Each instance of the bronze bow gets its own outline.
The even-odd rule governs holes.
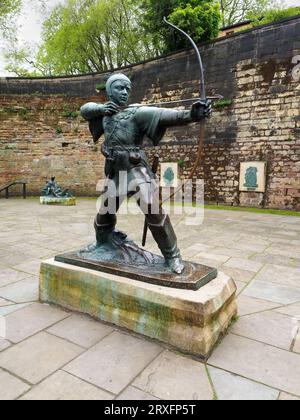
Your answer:
[[[178,31],[188,39],[192,46],[195,51],[198,61],[200,74],[199,75],[199,86],[200,100],[205,101],[207,100],[205,83],[204,72],[203,64],[200,52],[195,42],[186,32],[179,28],[175,25],[171,23],[164,16],[164,22],[171,27],[177,31]],[[198,151],[196,160],[188,176],[188,180],[193,179],[199,166],[204,153],[205,133],[205,121],[203,118],[200,122],[200,129],[198,147]],[[147,221],[145,221],[143,237],[142,243],[145,247],[147,236],[147,232],[148,228]],[[182,187],[173,192],[167,199],[163,200],[160,204],[161,206],[175,196],[179,192]],[[211,99],[219,99],[222,97],[220,96]]]
[[[203,64],[200,52],[195,42],[186,32],[179,28],[175,25],[171,23],[164,16],[164,22],[168,25],[174,29],[178,31],[188,39],[196,53],[198,63],[200,72],[199,76],[199,88],[200,96],[201,100],[205,101],[207,100],[205,83],[204,72]],[[198,151],[196,160],[194,165],[187,179],[192,179],[194,176],[200,164],[203,154],[204,150],[205,134],[205,121],[204,119],[200,121],[200,132],[198,146]],[[168,199],[173,198],[178,191],[174,192]]]

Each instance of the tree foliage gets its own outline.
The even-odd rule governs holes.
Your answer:
[[[276,9],[267,11],[263,16],[263,17],[256,15],[251,16],[251,17],[253,21],[253,26],[257,26],[259,25],[266,24],[282,20],[291,17],[298,15],[300,15],[300,7],[291,7],[293,8],[281,9]]]
[[[175,9],[173,13],[169,16],[170,21],[185,31],[198,43],[212,40],[218,36],[221,18],[219,5],[215,2],[208,1],[190,0],[187,5],[182,5]],[[176,48],[184,47],[188,45],[186,40],[176,32],[173,32],[170,36],[166,38],[167,48],[171,51]]]
[[[123,66],[132,64],[189,46],[188,41],[180,34],[163,24],[164,17],[187,32],[198,43],[211,40],[217,36],[221,25],[226,26],[251,18],[255,24],[273,21],[298,13],[298,7],[284,11],[280,10],[279,0],[66,0],[54,8],[50,14],[46,0],[35,0],[47,16],[43,25],[42,43],[37,49],[33,46],[18,44],[16,36],[11,36],[11,46],[6,55],[8,70],[20,76],[39,75],[71,75],[90,72],[100,72]],[[20,8],[22,0],[0,0],[0,30],[7,30],[12,17]]]
[[[279,0],[219,0],[221,9],[222,16],[223,22],[222,20],[223,27],[232,25],[236,23],[242,22],[254,16],[263,16],[266,12],[275,8],[276,10],[279,6]]]
[[[153,56],[154,53],[150,38],[138,25],[139,10],[135,0],[67,0],[66,5],[59,5],[54,9],[49,18],[45,21],[43,29],[43,42],[37,57],[37,63],[50,74],[75,74],[89,72],[98,72],[135,63]]]
[[[221,17],[219,4],[217,1],[205,0],[143,0],[141,6],[144,11],[143,16],[142,24],[146,31],[151,34],[153,43],[156,49],[160,53],[166,53],[178,50],[187,46],[187,41],[178,34],[163,24],[163,18],[166,17],[173,23],[179,26],[188,33],[197,43],[213,39],[218,33]]]
[[[0,31],[5,34],[7,34],[11,29],[13,27],[13,23],[12,19],[20,10],[22,2],[21,0],[1,0],[0,3]]]

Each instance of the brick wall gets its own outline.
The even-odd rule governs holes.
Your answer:
[[[294,18],[283,22],[258,28],[201,46],[205,68],[208,94],[221,93],[227,101],[227,105],[215,109],[213,118],[208,122],[203,162],[196,176],[205,178],[207,201],[247,205],[262,205],[266,207],[299,209],[300,173],[300,119],[299,115],[300,97],[300,86],[297,70],[297,57],[300,53],[300,18]],[[91,141],[86,124],[76,113],[82,104],[88,101],[104,101],[104,96],[95,92],[96,85],[103,85],[107,73],[67,78],[41,79],[0,79],[0,185],[15,179],[24,179],[28,181],[30,194],[39,194],[47,176],[55,174],[62,185],[70,188],[78,195],[95,195],[97,180],[102,177],[104,164],[100,151],[100,146],[95,147]],[[194,52],[188,50],[122,70],[132,78],[134,89],[132,102],[148,102],[189,98],[197,94],[198,86],[198,69]],[[169,130],[158,150],[163,161],[184,161],[182,176],[187,176],[197,155],[199,126],[195,124],[189,127]],[[240,162],[258,160],[267,162],[267,194],[239,193],[239,172]],[[154,148],[146,147],[150,156],[157,152]]]

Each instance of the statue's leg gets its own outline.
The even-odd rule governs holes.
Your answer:
[[[94,224],[96,236],[97,245],[101,245],[104,243],[108,242],[111,235],[114,231],[117,223],[117,218],[116,214],[118,211],[122,203],[124,198],[116,197],[115,212],[108,211],[108,199],[101,201],[101,207],[99,212],[96,216]]]
[[[167,264],[174,273],[181,274],[184,270],[184,266],[178,246],[176,235],[168,215],[166,215],[163,209],[159,204],[159,197],[156,197],[156,194],[152,194],[150,184],[144,184],[140,186],[140,196],[138,203],[145,215],[149,228],[165,259]]]

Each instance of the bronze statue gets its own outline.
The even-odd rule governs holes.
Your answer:
[[[102,150],[106,160],[105,172],[108,179],[114,183],[117,190],[115,212],[104,212],[107,207],[107,200],[103,199],[101,209],[95,220],[97,247],[114,241],[121,243],[127,236],[115,230],[117,221],[116,214],[124,199],[134,195],[139,190],[138,204],[145,214],[148,226],[164,257],[167,265],[171,271],[177,274],[183,273],[184,266],[177,243],[177,239],[169,217],[157,202],[156,194],[153,194],[152,182],[156,178],[150,166],[145,153],[142,148],[145,135],[151,140],[155,146],[159,144],[168,127],[180,126],[203,120],[211,115],[211,102],[207,100],[200,100],[193,104],[190,110],[177,110],[143,106],[127,106],[131,90],[131,82],[124,74],[115,74],[108,79],[106,86],[107,94],[109,101],[104,104],[88,103],[81,108],[81,114],[89,123],[94,142],[98,142],[101,136],[106,135]],[[127,186],[136,185],[136,191],[124,190],[120,177],[120,172],[127,173]],[[159,209],[153,213],[153,208]]]
[[[57,184],[56,179],[55,177],[51,177],[51,180],[47,182],[46,186],[45,187],[42,192],[42,196],[44,197],[61,198],[71,198],[73,197],[71,193],[70,193],[68,189],[62,190],[60,186]]]

